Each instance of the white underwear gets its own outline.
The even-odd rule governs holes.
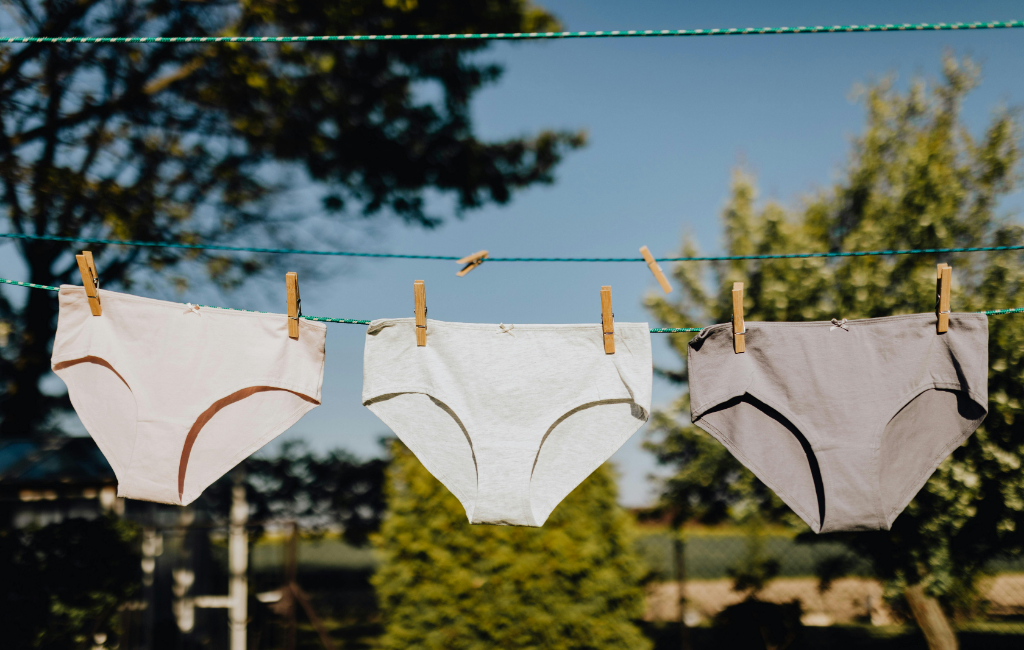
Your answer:
[[[427,346],[417,348],[414,319],[373,320],[368,329],[364,354],[363,403],[396,433],[425,466],[462,502],[471,523],[541,526],[558,503],[617,450],[649,417],[652,375],[650,335],[647,323],[615,323],[615,354],[604,354],[601,325],[491,325],[428,321]]]
[[[288,338],[288,316],[194,307],[100,290],[102,316],[92,316],[83,286],[61,286],[59,296],[59,317],[51,364],[54,371],[66,384],[73,407],[118,477],[118,496],[179,505],[189,505],[204,489],[244,459],[279,435],[320,403],[326,326],[301,319],[299,340]]]

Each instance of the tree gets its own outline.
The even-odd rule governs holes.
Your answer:
[[[344,540],[353,545],[366,545],[370,534],[377,531],[385,509],[384,494],[384,475],[387,461],[379,457],[362,462],[343,450],[334,450],[324,454],[313,453],[300,441],[287,441],[273,457],[259,453],[244,460],[236,471],[243,475],[250,507],[250,520],[260,526],[267,521],[295,521],[307,532],[320,533],[339,526]],[[236,472],[231,472],[206,489],[194,506],[204,517],[222,524],[227,524]],[[250,532],[250,539],[255,543],[263,527]]]
[[[31,44],[0,48],[0,201],[11,233],[156,241],[296,245],[305,237],[331,240],[331,223],[390,214],[410,224],[433,228],[442,221],[426,209],[427,191],[449,197],[459,211],[508,201],[515,190],[553,180],[552,172],[566,150],[583,144],[581,133],[547,132],[491,143],[475,137],[469,109],[474,93],[500,77],[501,68],[473,56],[487,45],[482,41],[176,45]],[[4,1],[8,24],[31,36],[250,35],[367,34],[545,31],[558,28],[555,18],[524,0],[460,3],[420,2],[413,0],[343,0],[328,3],[257,0],[241,3],[174,0]],[[12,437],[59,433],[53,414],[69,410],[68,396],[42,393],[38,383],[49,371],[49,348],[56,322],[57,298],[47,292],[31,291],[24,306],[0,296],[0,316],[6,333],[0,353],[0,435]],[[270,259],[205,251],[92,245],[104,287],[129,287],[147,277],[182,287],[201,271],[225,288],[275,263]],[[78,283],[73,252],[83,246],[54,241],[20,240],[16,245],[31,282],[43,284]],[[280,199],[299,183],[322,202],[322,210],[310,217],[300,216]]]
[[[972,136],[959,116],[960,104],[979,79],[974,64],[945,56],[942,82],[932,85],[917,79],[901,93],[890,78],[869,86],[861,93],[867,108],[867,127],[856,141],[842,180],[793,211],[773,203],[757,208],[753,179],[740,172],[733,179],[732,196],[722,216],[728,255],[1007,245],[1024,244],[1024,228],[997,213],[1000,198],[1016,187],[1020,129],[1011,112],[998,110],[981,136]],[[952,611],[965,604],[986,562],[1000,554],[1019,551],[1024,541],[1024,432],[1015,421],[1024,395],[1024,331],[1018,316],[990,316],[989,414],[981,427],[943,463],[889,531],[834,536],[872,560],[876,573],[901,594],[914,585]],[[706,266],[681,263],[673,270],[684,291],[680,303],[653,297],[646,302],[659,321],[672,328],[727,321],[731,314],[730,282],[745,281],[745,313],[750,320],[779,321],[828,320],[837,314],[856,319],[933,310],[936,261],[947,261],[955,268],[953,307],[957,312],[1024,306],[1024,261],[1018,251],[994,253],[756,260],[713,263],[711,269],[716,289],[709,293],[704,289]],[[662,463],[678,468],[665,485],[664,501],[679,508],[680,517],[720,522],[755,507],[771,518],[801,526],[780,500],[709,436],[689,424],[689,405],[684,394],[671,410],[655,414],[650,448]],[[686,337],[673,334],[672,345],[685,361]],[[685,383],[686,370],[668,376]],[[695,247],[686,242],[683,254],[692,255]]]
[[[34,529],[0,529],[0,581],[5,619],[4,640],[8,647],[54,649],[92,646],[94,635],[101,634],[114,641],[118,632],[117,623],[118,607],[137,590],[139,558],[136,530],[127,522],[102,517],[94,520],[76,518]]]
[[[627,515],[616,503],[616,490],[612,472],[606,464],[591,475],[557,507],[542,529],[482,525],[470,526],[460,502],[402,446],[395,443],[387,483],[388,510],[379,534],[373,538],[381,553],[382,564],[373,579],[387,626],[380,645],[384,648],[466,649],[501,648],[651,648],[633,621],[642,615],[643,595],[640,580],[644,570],[633,549]]]

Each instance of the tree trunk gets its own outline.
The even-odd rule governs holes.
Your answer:
[[[930,650],[958,650],[959,646],[957,638],[937,599],[927,596],[921,584],[906,587],[905,596],[912,613],[916,621],[923,633]]]

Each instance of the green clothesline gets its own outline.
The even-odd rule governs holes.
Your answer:
[[[55,44],[70,43],[140,44],[237,43],[278,43],[419,40],[533,40],[543,39],[663,37],[669,36],[682,37],[777,34],[850,33],[914,31],[931,31],[1023,28],[1024,21],[997,21],[942,23],[919,23],[783,27],[659,30],[565,31],[557,32],[440,34],[301,36],[260,37],[254,36],[140,37],[95,37],[83,36],[61,37],[0,37],[0,44],[37,43]]]
[[[311,321],[350,324],[369,325],[371,321],[367,320],[349,319],[300,315],[301,318]],[[59,287],[29,283],[0,278],[0,283],[36,289],[52,291],[60,291]],[[650,333],[670,333],[699,332],[706,328],[651,328]],[[998,315],[1024,312],[1024,307],[974,312],[987,315]],[[254,313],[269,313],[260,311],[198,305],[202,307]]]
[[[152,242],[142,241],[9,233],[0,233],[0,238],[84,243],[159,248],[175,248],[195,250],[211,250],[281,254],[437,260],[461,260],[461,256],[422,255],[309,250],[299,249],[229,246],[210,244],[187,244],[171,242]],[[655,259],[660,262],[729,261],[748,260],[876,256],[973,252],[986,252],[1024,250],[1024,245],[1005,246],[880,250],[874,251],[851,251],[721,256],[666,257]],[[492,262],[645,262],[643,257],[606,258],[598,257],[488,257],[483,261]]]

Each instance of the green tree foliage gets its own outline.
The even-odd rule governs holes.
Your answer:
[[[642,615],[643,594],[640,582],[644,569],[633,549],[629,518],[616,502],[616,488],[611,468],[603,465],[561,503],[541,529],[469,524],[461,504],[406,448],[395,443],[387,483],[388,510],[379,534],[374,538],[383,562],[373,579],[385,618],[386,629],[380,647],[449,650],[507,648],[561,649],[580,648],[651,648],[633,621]]]
[[[1006,245],[1024,244],[1024,231],[1019,224],[998,214],[999,199],[1016,187],[1020,130],[1012,112],[997,110],[982,133],[973,136],[958,115],[963,99],[979,79],[973,64],[946,56],[942,80],[932,85],[917,79],[901,92],[890,79],[873,84],[861,92],[867,111],[867,127],[855,141],[846,169],[834,187],[806,199],[802,206],[793,210],[771,203],[758,208],[752,178],[737,172],[723,219],[726,251],[729,255]],[[981,427],[941,465],[890,531],[837,536],[872,559],[878,575],[897,587],[918,583],[950,605],[969,592],[984,564],[997,554],[1019,551],[1024,541],[1024,430],[1016,420],[1024,395],[1024,329],[1020,315],[990,316],[989,415]],[[659,321],[672,328],[728,321],[731,313],[731,282],[745,282],[745,314],[749,320],[792,321],[874,317],[934,310],[936,262],[947,261],[954,267],[953,310],[966,311],[1024,306],[1024,261],[1019,252],[766,260],[677,265],[673,272],[683,289],[680,303],[653,296],[646,302]],[[759,509],[767,518],[803,526],[781,501],[714,440],[689,423],[689,404],[684,394],[670,410],[655,414],[653,433],[648,445],[661,462],[678,468],[665,485],[664,500],[683,517],[717,522]],[[686,335],[673,335],[672,346],[685,361]],[[668,375],[685,383],[686,370]],[[682,253],[692,255],[695,247],[686,242]],[[715,290],[704,290],[709,277]]]
[[[474,94],[500,77],[500,67],[481,60],[482,41],[356,43],[107,45],[103,44],[25,44],[0,47],[0,206],[10,232],[22,234],[284,246],[341,243],[333,225],[383,214],[429,228],[441,222],[424,204],[427,192],[446,198],[460,211],[508,201],[515,190],[548,181],[565,150],[582,145],[583,134],[549,131],[499,142],[476,138],[469,110]],[[523,0],[495,0],[452,3],[382,0],[199,2],[184,0],[0,1],[0,21],[7,36],[149,36],[374,34],[543,31],[559,28],[553,16]],[[42,393],[38,380],[49,372],[49,348],[56,322],[57,299],[47,292],[32,291],[24,305],[0,297],[0,319],[5,333],[0,348],[0,436],[22,437],[58,431],[52,413],[71,408],[66,396]],[[168,249],[89,245],[96,255],[102,284],[126,287],[141,276],[181,286],[203,271],[223,286],[231,286],[274,261],[263,257]],[[49,285],[78,282],[73,252],[83,245],[48,241],[18,241],[15,245],[31,282]],[[311,210],[283,194],[298,187],[323,208]]]
[[[60,649],[91,646],[94,634],[103,634],[116,643],[118,606],[134,593],[138,586],[139,560],[136,529],[125,522],[109,518],[95,520],[73,519],[36,529],[0,529],[0,590],[2,594],[5,647],[20,648]]]
[[[340,525],[345,542],[355,545],[366,545],[369,535],[377,530],[385,510],[384,477],[387,461],[379,458],[361,461],[341,449],[318,455],[300,441],[287,441],[275,456],[259,453],[243,461],[237,470],[226,475],[205,490],[193,507],[206,519],[222,524],[227,523],[237,471],[242,474],[250,508],[250,520],[256,522],[271,520],[295,520],[307,534],[319,534]],[[262,529],[250,530],[250,540],[255,541]]]

